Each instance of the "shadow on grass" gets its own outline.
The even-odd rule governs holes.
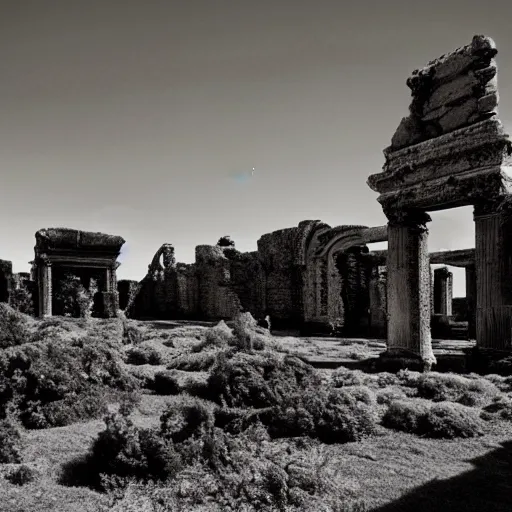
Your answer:
[[[475,465],[474,469],[455,477],[444,480],[434,480],[423,486],[417,488],[392,503],[371,510],[374,512],[424,512],[439,511],[462,512],[510,512],[512,508],[512,441],[503,442],[502,447],[470,461]]]
[[[87,487],[97,491],[101,491],[100,480],[97,467],[95,467],[89,454],[76,457],[64,464],[63,464],[61,473],[58,480],[58,484],[68,487]]]

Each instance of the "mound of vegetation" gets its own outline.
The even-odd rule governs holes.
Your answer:
[[[401,400],[392,402],[383,417],[382,424],[386,427],[432,438],[466,438],[482,435],[484,426],[476,410],[457,403],[445,402],[432,404],[425,400],[416,399],[414,400]]]
[[[216,427],[212,404],[198,399],[184,398],[162,414],[160,428],[141,429],[134,426],[125,412],[106,417],[106,428],[93,443],[90,453],[82,463],[82,474],[94,475],[94,484],[101,489],[114,490],[116,510],[127,510],[129,506],[149,500],[166,504],[167,510],[212,505],[223,510],[251,510],[364,510],[364,508],[345,508],[351,497],[349,492],[339,488],[325,467],[325,460],[311,456],[311,449],[306,457],[297,446],[291,451],[288,444],[275,445],[262,425],[256,422],[241,433],[234,435]]]
[[[16,310],[4,303],[0,303],[0,349],[4,349],[10,347],[19,345],[30,341],[31,337],[31,333],[29,326],[30,317]]]
[[[418,396],[438,402],[445,401],[457,402],[469,406],[479,406],[490,402],[499,392],[498,388],[488,380],[483,378],[469,378],[453,374],[445,374],[434,372],[421,375],[416,384]]]
[[[109,394],[133,392],[137,387],[136,380],[124,371],[121,364],[122,331],[107,322],[93,322],[89,334],[76,323],[53,319],[38,323],[38,329],[27,338],[32,342],[17,345],[0,351],[0,419],[15,414],[26,428],[42,428],[67,425],[80,419],[97,418],[105,414]]]

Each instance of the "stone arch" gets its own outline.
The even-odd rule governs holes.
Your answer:
[[[174,249],[173,245],[168,243],[164,243],[158,250],[155,254],[148,268],[148,274],[154,275],[164,271],[171,268],[174,268],[176,264],[174,253]],[[163,255],[163,266],[161,262],[160,264],[160,259]]]
[[[310,316],[306,317],[307,320],[333,325],[343,325],[344,311],[343,303],[340,299],[343,287],[342,277],[336,266],[336,259],[341,253],[345,253],[354,247],[387,240],[387,226],[381,226],[370,228],[366,226],[354,225],[348,225],[331,228],[325,225],[322,229],[318,230],[309,246],[308,265],[311,269],[315,269],[314,273],[310,271],[314,276],[309,283],[317,300],[314,308],[310,308],[307,312]],[[312,291],[306,289],[306,294]]]

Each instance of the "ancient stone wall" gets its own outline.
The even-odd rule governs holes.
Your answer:
[[[232,318],[241,308],[240,301],[236,294],[231,287],[231,261],[225,256],[221,247],[217,246],[200,245],[196,247],[196,262],[198,285],[199,305],[198,312],[201,318],[207,319]]]
[[[139,285],[138,281],[132,280],[119,280],[117,283],[117,288],[119,296],[119,308],[124,311],[133,300],[133,298],[137,291]]]
[[[177,297],[176,302],[176,310],[175,317],[187,319],[197,317],[199,308],[199,291],[197,271],[195,264],[178,263],[175,270],[175,278],[174,283]]]
[[[255,318],[263,318],[265,314],[266,277],[257,251],[254,252],[242,253],[232,248],[224,248],[223,252],[230,262],[230,285],[232,290],[239,298],[241,307],[246,311],[249,311]]]
[[[290,323],[300,323],[302,316],[301,305],[299,301],[303,288],[302,268],[297,263],[296,252],[301,233],[300,228],[294,227],[263,235],[258,241],[258,253],[266,278],[266,314],[270,315],[274,325]]]
[[[5,260],[0,260],[0,302],[8,302],[12,286],[13,275],[12,270],[12,262]]]

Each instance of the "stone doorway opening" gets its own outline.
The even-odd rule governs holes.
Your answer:
[[[428,212],[432,220],[428,225],[428,246],[431,257],[431,335],[433,339],[462,340],[475,339],[474,327],[476,310],[475,297],[476,292],[475,259],[474,253],[475,241],[475,226],[472,206],[463,206],[449,210]]]

